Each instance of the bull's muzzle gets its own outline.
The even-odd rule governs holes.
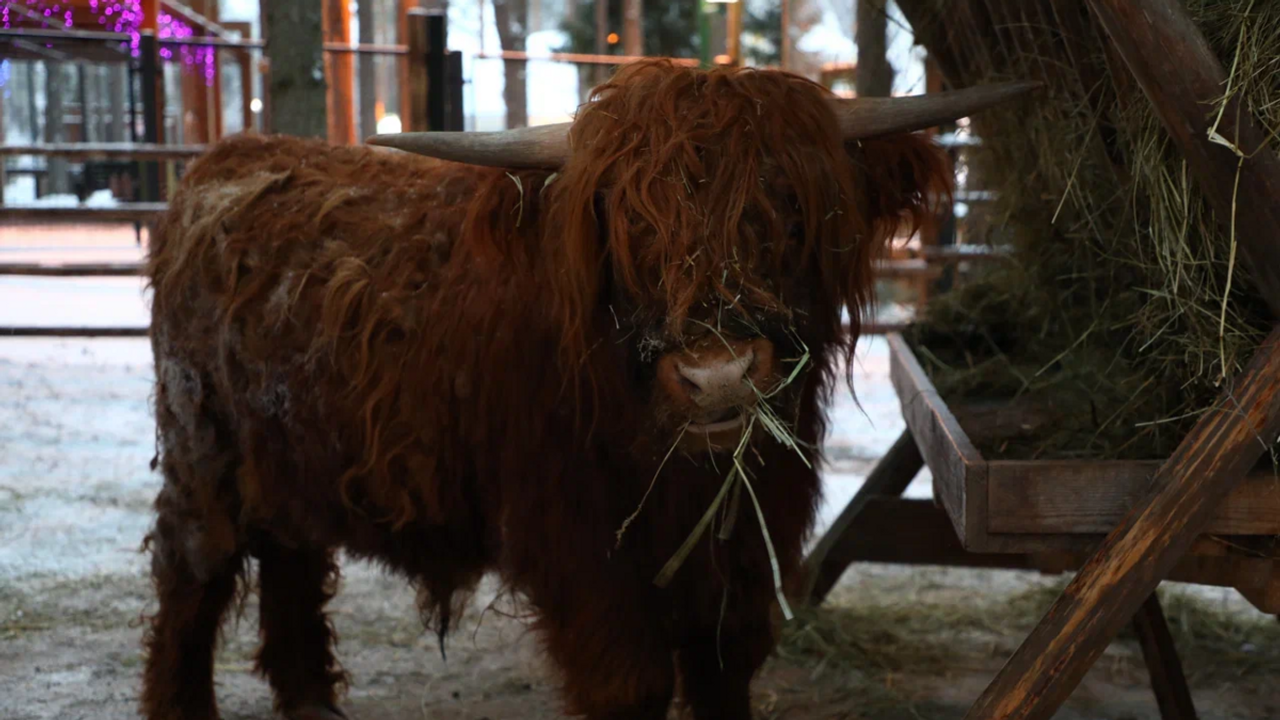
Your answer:
[[[665,395],[677,417],[688,422],[685,432],[691,442],[705,448],[708,444],[717,448],[737,446],[745,420],[746,412],[758,402],[760,393],[767,393],[776,381],[773,343],[763,338],[744,340],[715,336],[702,339],[691,347],[665,355],[658,361],[657,378],[660,389]]]

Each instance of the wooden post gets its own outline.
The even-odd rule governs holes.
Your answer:
[[[594,6],[595,42],[595,55],[602,55],[608,54],[607,36],[609,32],[608,10],[610,0],[595,0]],[[605,77],[605,67],[597,64],[594,68],[592,86],[601,84]]]
[[[376,56],[369,54],[361,54],[357,60],[358,68],[359,108],[358,112],[359,134],[364,137],[368,137],[376,133],[377,121],[376,111],[378,95],[376,65]],[[363,0],[358,4],[359,35],[358,39],[361,44],[372,44],[376,41],[375,26],[375,3],[370,0]],[[402,72],[408,72],[406,67]]]
[[[446,131],[448,89],[446,83],[447,57],[447,17],[441,11],[428,11],[427,20],[427,99],[428,129],[434,131]],[[512,82],[509,75],[507,82]]]
[[[414,63],[420,61],[415,59],[412,48],[414,40],[413,35],[415,31],[409,13],[413,10],[419,8],[418,0],[400,0],[397,29],[399,42],[410,47],[409,54],[400,58],[397,63],[399,84],[399,105],[402,128],[407,131],[417,128],[426,129],[426,114],[417,117],[413,116],[418,107],[414,102],[418,92],[425,92],[425,87],[415,84],[419,79],[425,84],[425,74],[421,74],[422,68],[414,69]],[[425,35],[417,40],[425,47]],[[481,0],[481,18],[483,23],[483,0]],[[483,26],[481,32],[483,38]]]
[[[856,521],[873,499],[879,497],[895,497],[901,495],[923,466],[923,459],[911,433],[907,429],[884,455],[867,477],[862,486],[807,557],[804,564],[808,585],[804,595],[812,606],[819,606],[853,559],[854,541],[857,535]]]
[[[1205,528],[1218,504],[1256,463],[1280,432],[1280,331],[1274,330],[1246,369],[1195,426],[1151,482],[1155,490],[1138,503],[1122,523],[1105,540],[966,715],[966,720],[1049,720],[1117,634]]]
[[[783,71],[788,70],[789,66],[791,45],[790,40],[790,0],[781,0],[780,43],[780,66]]]
[[[353,53],[342,52],[332,53],[325,52],[324,56],[325,72],[327,80],[326,105],[329,117],[327,131],[330,142],[342,145],[355,144],[356,134],[353,114],[354,106],[355,57]],[[350,26],[350,6],[348,0],[325,0],[322,21],[324,41],[349,45],[351,41]]]
[[[1138,638],[1162,720],[1196,720],[1197,716],[1180,660],[1158,597],[1154,592],[1143,604],[1134,618],[1134,628]]]
[[[446,130],[461,131],[465,130],[463,91],[464,84],[462,55],[462,51],[450,51],[447,56],[446,77],[447,96],[446,101],[447,109]]]
[[[857,46],[856,92],[859,97],[886,97],[890,94],[894,77],[893,70],[887,59],[887,14],[883,0],[857,0],[855,37]]]
[[[726,33],[726,54],[729,58],[730,64],[736,66],[742,64],[741,40],[742,28],[742,16],[744,0],[728,4],[727,10]]]
[[[403,128],[408,131],[421,132],[429,130],[428,73],[428,50],[429,46],[427,16],[427,10],[413,8],[407,12],[406,26],[408,43],[408,83],[409,93],[402,103],[402,109],[409,122]]]

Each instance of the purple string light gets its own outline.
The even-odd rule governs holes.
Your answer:
[[[128,36],[128,44],[134,57],[140,56],[141,25],[144,16],[140,0],[89,0],[89,9],[95,16],[102,29]],[[212,86],[216,77],[217,61],[216,47],[184,45],[175,50],[163,46],[158,51],[163,61],[177,62],[184,73],[200,72],[207,86]],[[35,14],[41,28],[47,29],[60,20],[64,28],[74,28],[75,22],[72,5],[64,5],[65,0],[25,0],[26,7]],[[177,17],[162,11],[157,18],[157,39],[183,39],[196,37],[194,28]],[[27,14],[11,14],[10,7],[15,2],[5,2],[0,12],[0,22],[6,30],[26,24],[35,24],[36,20]]]

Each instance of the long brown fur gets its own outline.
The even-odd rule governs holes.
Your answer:
[[[872,262],[888,238],[923,221],[947,186],[945,158],[920,137],[900,136],[844,146],[822,88],[789,74],[736,70],[699,71],[648,61],[627,66],[581,110],[571,132],[572,158],[559,172],[484,169],[293,138],[242,136],[223,141],[189,168],[150,249],[158,440],[164,477],[151,551],[160,607],[148,631],[143,711],[148,718],[214,717],[211,651],[218,623],[248,557],[260,558],[262,573],[291,573],[291,581],[262,582],[264,646],[259,663],[283,712],[334,704],[341,678],[322,608],[337,572],[331,557],[337,547],[400,571],[421,590],[423,615],[443,635],[478,577],[492,570],[530,603],[548,653],[564,674],[567,711],[595,718],[664,718],[677,678],[696,717],[748,718],[748,682],[773,647],[771,567],[753,511],[744,502],[729,540],[705,538],[665,591],[651,583],[719,491],[725,465],[702,453],[679,453],[664,465],[653,492],[618,547],[615,531],[637,509],[681,422],[651,380],[653,360],[686,345],[693,327],[713,327],[728,336],[769,336],[783,354],[809,350],[812,367],[772,401],[804,447],[805,459],[760,433],[747,460],[784,575],[794,577],[818,499],[823,410],[840,354],[849,352],[873,289]],[[853,319],[853,338],[839,332],[845,306]]]

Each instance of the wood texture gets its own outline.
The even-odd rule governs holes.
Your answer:
[[[888,336],[891,355],[891,380],[900,399],[905,420],[926,463],[933,473],[935,497],[941,501],[952,520],[958,537],[969,547],[968,538],[977,533],[985,533],[986,474],[988,465],[969,440],[919,364],[902,336],[895,334]]]
[[[1205,413],[1158,474],[1152,490],[1107,538],[967,714],[968,720],[1049,720],[1115,636],[1204,529],[1218,504],[1256,463],[1280,431],[1280,329],[1271,334],[1245,371],[1229,384],[1215,408]]]
[[[203,145],[163,145],[121,142],[122,143],[50,143],[31,145],[0,145],[0,156],[32,155],[61,158],[73,161],[121,159],[126,160],[190,160],[202,154],[207,148]]]
[[[1196,720],[1197,715],[1179,656],[1157,595],[1153,593],[1142,605],[1134,617],[1133,623],[1149,675],[1152,688],[1163,720]]]
[[[899,497],[925,464],[908,429],[897,439],[868,475],[864,483],[806,558],[805,565],[809,585],[804,595],[812,605],[819,605],[851,562],[850,548],[856,535],[865,534],[860,521],[868,502],[875,497]]]
[[[988,531],[992,533],[1107,533],[1118,525],[1126,514],[1148,489],[1160,466],[1157,462],[1097,461],[992,461],[988,467]],[[1280,535],[1280,480],[1272,470],[1266,469],[1252,474],[1230,493],[1212,515],[1205,532],[1227,535]]]
[[[112,277],[137,276],[141,271],[141,264],[136,262],[116,263],[66,263],[52,264],[30,263],[14,263],[0,262],[0,276],[9,275],[28,276],[65,277],[101,276]]]
[[[53,327],[31,326],[0,326],[0,337],[147,337],[150,330],[146,327]]]
[[[141,222],[150,221],[167,209],[166,203],[153,202],[123,203],[109,207],[78,206],[70,207],[29,206],[0,206],[0,222],[8,222],[26,220],[36,220],[46,223]]]
[[[1021,553],[974,553],[966,551],[956,536],[946,512],[928,500],[906,499],[882,495],[869,498],[857,522],[857,531],[844,536],[839,549],[841,562],[846,566],[858,562],[868,562],[930,566],[1030,570],[1054,575],[1077,570],[1088,561],[1089,552]],[[1224,552],[1218,544],[1219,551],[1209,556],[1184,557],[1167,575],[1168,580],[1223,587],[1261,588],[1274,577],[1272,561]],[[1100,543],[1103,537],[1095,536],[1094,543]],[[1209,552],[1207,545],[1200,551]]]

